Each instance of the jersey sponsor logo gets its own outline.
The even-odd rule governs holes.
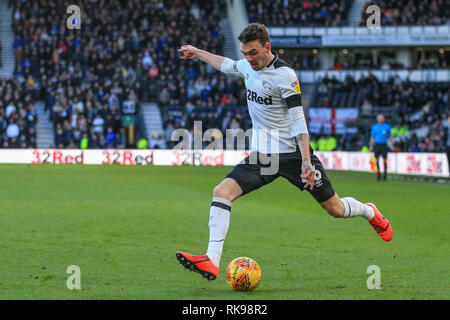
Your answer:
[[[301,93],[300,84],[299,86],[299,82],[300,81],[296,80],[295,81],[291,83],[291,87],[294,88],[295,91],[300,94]]]
[[[257,102],[255,103],[267,105],[272,105],[272,96],[264,97],[258,96],[257,93],[249,89],[247,89],[247,100]]]

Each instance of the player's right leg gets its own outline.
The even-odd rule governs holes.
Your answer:
[[[259,188],[268,183],[274,180],[277,176],[261,176],[261,168],[259,160],[257,164],[251,164],[248,156],[243,162],[234,167],[224,180],[220,184],[214,188],[213,194],[213,198],[210,209],[209,224],[210,234],[207,251],[205,255],[193,255],[178,251],[176,255],[179,262],[186,268],[199,273],[209,280],[213,280],[217,278],[219,271],[220,259],[222,254],[223,246],[229,226],[231,207],[233,201],[239,197]]]
[[[212,202],[210,208],[209,224],[210,232],[210,236],[207,251],[205,255],[194,255],[182,252],[177,252],[176,256],[178,260],[184,267],[200,274],[209,280],[215,280],[219,273],[219,265],[224,243],[229,226],[231,209],[231,203],[240,196],[243,192],[241,188],[233,178],[225,178],[219,185],[214,188]]]
[[[229,228],[231,208],[232,202],[242,195],[243,191],[237,182],[232,178],[225,178],[219,185],[214,188],[212,201],[210,209],[209,222],[210,235],[206,254],[210,257],[215,266],[219,266],[223,248],[223,245]]]

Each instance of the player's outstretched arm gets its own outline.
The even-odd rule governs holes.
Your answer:
[[[209,64],[217,70],[222,71],[221,67],[225,57],[213,54],[204,50],[202,50],[190,45],[184,45],[178,50],[181,54],[180,58],[183,60],[194,59],[198,59],[204,62]]]

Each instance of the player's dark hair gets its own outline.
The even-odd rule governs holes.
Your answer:
[[[268,42],[270,42],[270,37],[268,32],[264,25],[259,23],[251,23],[238,35],[238,40],[244,44],[246,44],[252,41],[258,40],[262,45],[264,45]]]

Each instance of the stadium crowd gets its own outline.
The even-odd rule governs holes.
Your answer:
[[[366,25],[366,20],[369,15],[371,15],[366,13],[368,6],[373,5],[379,6],[381,10],[381,26],[386,26],[409,25],[413,26],[422,25],[442,25],[447,23],[450,18],[450,7],[446,0],[399,0],[395,1],[379,0],[373,0],[366,4],[362,14],[361,26]]]
[[[304,0],[300,1],[284,0],[245,0],[249,22],[259,22],[264,23],[270,26],[310,26],[329,27],[344,26],[353,1],[345,0],[332,1],[330,0]],[[361,26],[366,25],[366,19],[371,15],[366,13],[368,5],[378,5],[381,10],[381,26],[409,25],[441,25],[445,24],[449,21],[450,13],[450,7],[446,0],[400,0],[396,1],[378,0],[374,0],[365,4],[362,14]]]
[[[294,25],[305,26],[333,27],[346,25],[347,14],[351,6],[352,0],[305,0],[301,1],[279,0],[250,0],[245,1],[249,22],[256,22],[263,23],[270,26],[292,26]]]
[[[334,78],[323,77],[312,104],[318,107],[328,108],[334,106],[341,101],[338,97],[347,96],[342,106],[359,108],[360,116],[374,116],[373,111],[375,106],[390,107],[390,113],[393,123],[391,122],[395,145],[391,147],[393,151],[427,152],[445,152],[447,145],[446,137],[450,112],[450,84],[433,82],[413,83],[408,80],[403,81],[398,77],[392,77],[386,82],[380,82],[373,74],[356,80],[349,76],[342,83]]]
[[[32,82],[34,89],[30,98],[44,100],[55,128],[55,147],[79,147],[83,137],[89,140],[84,139],[83,146],[91,148],[124,147],[124,132],[121,122],[121,103],[125,100],[144,101],[157,100],[163,108],[169,105],[185,105],[189,99],[199,108],[220,104],[226,105],[234,101],[236,97],[234,88],[230,88],[230,80],[195,62],[181,63],[176,51],[182,43],[191,43],[212,52],[222,53],[223,39],[219,25],[220,18],[218,10],[214,3],[206,0],[186,1],[133,1],[115,0],[81,1],[77,4],[82,8],[82,18],[83,32],[67,29],[64,21],[59,20],[60,12],[64,12],[69,2],[50,0],[37,3],[32,1],[13,1],[14,9],[13,26],[15,34],[14,48],[16,63],[15,78],[22,77]]]
[[[38,119],[38,115],[32,102],[32,95],[33,87],[29,80],[22,77],[10,80],[0,79],[0,148],[36,148],[36,126]]]

